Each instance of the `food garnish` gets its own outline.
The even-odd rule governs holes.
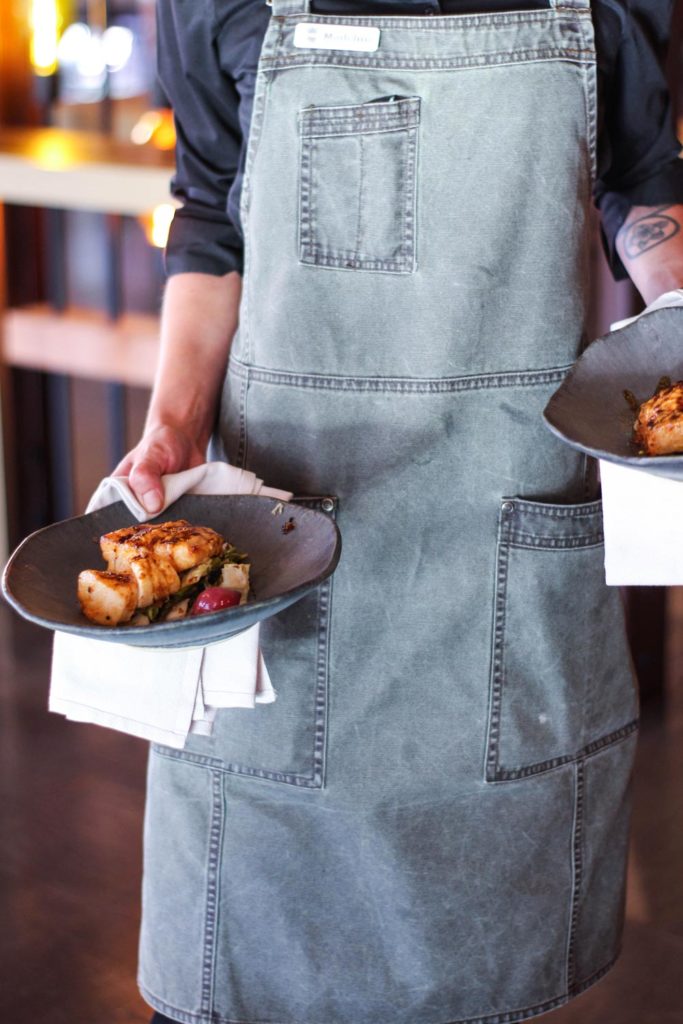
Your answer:
[[[204,600],[200,607],[203,613],[246,602],[249,589],[249,566],[247,557],[211,528],[192,525],[184,519],[155,525],[142,524],[105,534],[100,539],[100,547],[108,568],[104,571],[93,569],[81,571],[78,578],[78,600],[85,616],[100,625],[115,626],[120,624],[147,625],[154,622],[176,620],[191,614],[199,597],[209,591],[223,591],[223,595]]]

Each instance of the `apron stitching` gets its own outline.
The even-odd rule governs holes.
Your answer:
[[[312,167],[314,140],[312,136],[301,136],[300,159],[298,164],[299,182],[299,258],[303,259],[308,252],[312,250],[313,219],[312,200]]]
[[[243,469],[246,463],[247,447],[247,431],[246,408],[247,396],[249,381],[249,373],[247,371],[240,385],[239,410],[239,432],[237,454],[237,465]]]
[[[559,550],[559,551],[601,547],[605,541],[602,532],[594,537],[558,538],[533,535],[526,535],[516,532],[510,536],[510,546],[520,550]]]
[[[575,519],[580,518],[594,518],[599,529],[602,523],[602,504],[600,499],[591,500],[586,502],[575,504],[543,503],[543,504],[526,499],[516,497],[509,499],[514,502],[516,511],[520,513],[525,518],[530,515],[534,517],[563,518]]]
[[[202,971],[202,1001],[201,1008],[203,1013],[211,1014],[213,1007],[213,992],[215,972],[217,909],[220,874],[220,853],[223,831],[223,819],[222,782],[219,774],[212,770],[211,775],[212,799],[212,816],[210,829],[209,852],[207,871],[206,908],[204,930],[204,947]]]
[[[479,14],[434,16],[414,15],[399,16],[323,14],[316,12],[303,13],[273,14],[272,19],[280,25],[279,45],[285,30],[291,28],[292,20],[322,22],[327,19],[336,24],[379,26],[385,28],[417,29],[434,33],[445,34],[464,29],[471,33],[477,30],[486,31],[493,27],[542,24],[555,24],[567,21],[572,25],[579,19],[590,17],[588,7],[573,8],[566,5],[561,8],[505,14],[492,12]]]
[[[639,723],[636,719],[586,745],[577,752],[550,759],[527,766],[516,768],[496,768],[495,777],[487,780],[489,782],[506,782],[515,781],[553,771],[566,765],[590,758],[600,753],[607,748],[618,744],[630,738],[637,730]]]
[[[592,55],[592,62],[583,62],[581,66],[586,117],[586,135],[588,143],[588,152],[590,163],[590,175],[591,193],[597,181],[597,111],[596,64],[597,58],[595,47],[593,24],[592,20],[583,27],[582,40],[587,54]]]
[[[232,356],[230,363],[230,372],[238,376],[249,375],[250,380],[271,385],[321,389],[326,390],[404,393],[431,393],[438,394],[492,388],[508,388],[549,385],[562,382],[572,366],[525,371],[508,371],[470,376],[431,378],[371,377],[332,375],[322,375],[311,373],[301,373],[275,369],[271,370],[247,364]]]
[[[208,767],[223,775],[240,776],[246,776],[280,784],[290,784],[300,788],[307,788],[312,789],[321,787],[311,777],[288,773],[277,772],[269,769],[258,769],[236,763],[230,763],[189,751],[180,751],[173,748],[166,748],[158,744],[153,744],[154,752],[158,756],[173,760],[180,760],[192,767],[204,769]]]
[[[584,763],[580,760],[575,764],[574,781],[574,789],[575,793],[572,852],[572,889],[570,922],[567,951],[566,982],[567,990],[571,991],[574,985],[576,968],[576,934],[578,922],[579,906],[582,893],[583,855]]]
[[[362,227],[363,197],[364,173],[364,161],[363,134],[358,135],[359,149],[359,178],[358,201],[358,206],[355,249],[356,255],[360,258],[361,249]]]
[[[359,57],[355,55],[312,53],[307,55],[289,54],[266,59],[263,63],[272,70],[286,70],[291,68],[321,65],[344,67],[400,69],[421,69],[435,71],[465,69],[483,69],[544,62],[552,62],[568,60],[578,64],[586,63],[593,67],[595,62],[594,51],[557,47],[539,47],[541,48],[504,51],[479,56],[431,58],[405,55],[395,56],[385,53],[380,57]]]
[[[414,272],[417,262],[415,231],[417,195],[416,181],[417,177],[418,143],[417,126],[408,130],[407,137],[408,159],[404,176],[404,184],[406,195],[402,204],[404,233],[404,244],[401,249],[405,248],[404,258],[410,262],[410,267]]]
[[[329,655],[330,631],[331,578],[320,587],[319,610],[317,683],[315,697],[315,717],[313,779],[317,787],[323,787],[325,780],[327,728],[327,715],[329,704]]]
[[[494,630],[490,690],[485,779],[490,783],[498,778],[498,750],[500,731],[504,674],[503,669],[503,661],[506,609],[506,599],[509,547],[508,539],[511,525],[507,516],[501,513],[497,551]]]

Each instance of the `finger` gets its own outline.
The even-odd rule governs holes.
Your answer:
[[[153,514],[162,509],[164,498],[163,486],[161,480],[162,468],[155,459],[149,457],[140,460],[134,465],[129,474],[129,484],[135,495],[148,513]]]
[[[110,475],[115,477],[128,476],[134,463],[134,457],[133,453],[128,453],[112,471]]]

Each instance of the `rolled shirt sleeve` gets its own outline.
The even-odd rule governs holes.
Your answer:
[[[683,202],[683,161],[679,157],[680,147],[674,127],[672,108],[664,71],[664,65],[672,17],[673,0],[597,0],[595,22],[599,60],[599,79],[601,122],[599,136],[599,174],[595,198],[601,212],[605,247],[615,278],[628,277],[615,248],[616,236],[633,205],[657,206]]]
[[[159,0],[157,7],[158,47],[158,74],[161,85],[173,109],[177,133],[176,170],[171,182],[171,194],[182,203],[172,222],[165,257],[167,275],[190,271],[221,275],[233,271],[243,272],[243,237],[239,217],[239,199],[258,50],[269,15],[269,7],[246,0],[231,0],[227,3],[210,0]],[[220,39],[229,19],[234,38],[228,48]],[[251,45],[244,46],[239,34],[248,20]],[[261,18],[265,25],[255,24]]]

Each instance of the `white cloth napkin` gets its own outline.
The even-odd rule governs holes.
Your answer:
[[[53,652],[49,709],[75,721],[95,723],[182,750],[189,733],[210,735],[218,708],[252,708],[259,703],[270,703],[277,699],[259,648],[258,624],[232,638],[204,647],[178,649],[142,648],[55,632]],[[164,509],[184,493],[211,494],[253,493],[288,501],[291,493],[265,487],[255,474],[221,463],[208,463],[184,472],[164,477]],[[140,522],[150,517],[134,497],[125,477],[105,477],[88,504],[88,512],[122,499]]]
[[[185,493],[210,495],[215,494],[258,494],[288,501],[292,493],[263,486],[263,482],[252,472],[235,467],[223,462],[209,462],[179,473],[167,475],[162,478],[164,490],[164,504],[158,515]],[[130,511],[140,521],[146,521],[151,516],[137,500],[128,483],[128,478],[111,476],[103,479],[89,501],[86,512],[91,512],[120,500],[124,501]]]
[[[637,315],[621,320],[611,324],[610,330],[615,331],[627,326],[643,316],[660,309],[678,307],[683,306],[683,288],[678,288],[662,294]]]
[[[605,571],[607,584],[618,586],[658,585],[683,585],[683,481],[656,476],[644,470],[600,460],[605,542]],[[615,331],[658,309],[683,305],[683,289],[677,289],[661,295],[639,315],[613,324],[611,329]]]
[[[683,585],[683,481],[659,477],[641,470],[600,460],[605,541],[605,571],[607,584],[616,586],[659,585]]]

